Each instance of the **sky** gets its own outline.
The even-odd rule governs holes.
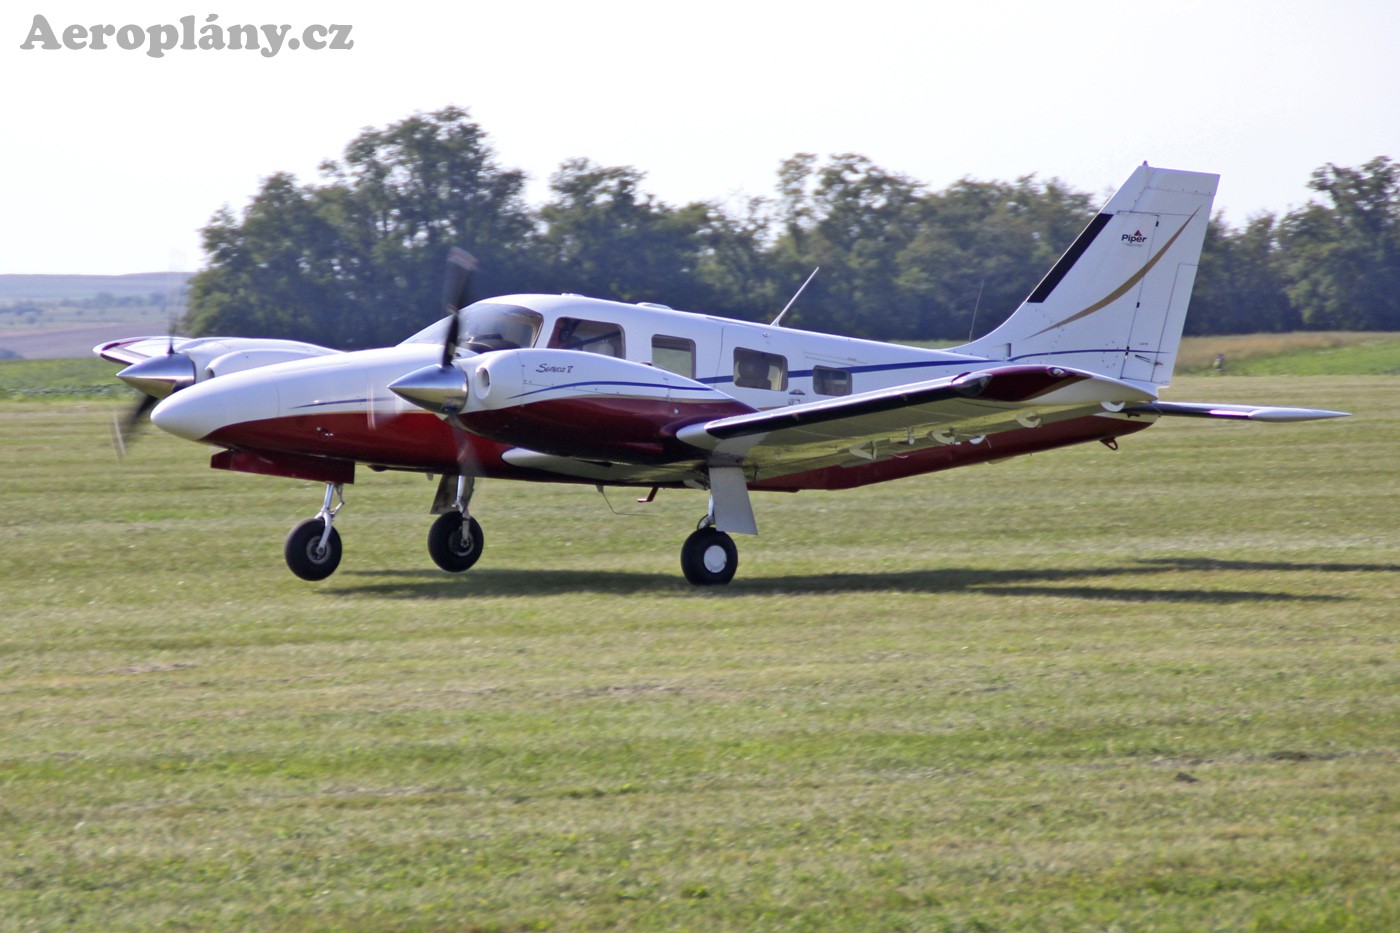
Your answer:
[[[1400,159],[1399,3],[1386,0],[1158,0],[1154,2],[1009,0],[965,2],[728,0],[683,4],[652,0],[493,2],[172,2],[9,0],[0,17],[0,273],[116,274],[202,267],[199,229],[224,205],[240,213],[270,174],[288,170],[307,183],[361,131],[452,105],[464,107],[487,134],[500,166],[527,172],[531,203],[547,200],[549,176],[569,157],[645,172],[644,190],[670,205],[772,195],[780,162],[797,153],[857,153],[938,190],[962,178],[1009,181],[1031,173],[1106,197],[1140,162],[1223,175],[1216,207],[1237,228],[1258,212],[1282,214],[1311,200],[1310,173],[1327,163],[1357,167],[1380,155]],[[189,49],[153,50],[148,27],[181,38],[187,16],[194,45],[216,27],[289,25],[280,49]],[[290,36],[335,43],[334,24],[353,48],[291,49]],[[93,26],[113,26],[103,49],[92,48]]]

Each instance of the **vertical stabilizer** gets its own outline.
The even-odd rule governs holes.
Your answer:
[[[989,359],[1064,365],[1126,380],[1164,386],[1170,381],[1217,184],[1218,175],[1152,168],[1145,164],[1137,168],[1012,315],[994,331],[956,351]]]

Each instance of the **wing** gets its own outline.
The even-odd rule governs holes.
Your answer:
[[[1269,422],[1289,422],[1346,417],[1349,413],[1329,410],[1229,404],[1198,403],[1153,401],[1148,403],[1126,406],[1124,414],[1190,417]]]
[[[214,360],[234,354],[262,357],[260,365],[289,360],[336,354],[341,351],[305,342],[274,338],[227,338],[221,337],[187,338],[166,335],[128,338],[103,343],[93,348],[94,354],[111,362],[133,365],[151,358],[182,354],[194,360],[200,365],[209,365]]]
[[[101,344],[93,348],[93,354],[112,362],[131,365],[154,356],[166,355],[188,340],[184,338],[177,338],[166,336],[149,336],[120,339]]]
[[[713,456],[732,457],[766,478],[834,464],[873,460],[923,447],[977,440],[992,434],[1123,409],[1126,404],[1153,401],[1154,394],[1138,385],[1069,368],[1040,366],[997,366],[955,376],[802,405],[722,418],[680,429],[678,439]]]

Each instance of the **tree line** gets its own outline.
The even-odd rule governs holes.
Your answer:
[[[568,160],[550,177],[548,201],[534,209],[524,201],[525,174],[499,165],[483,131],[462,108],[450,107],[363,132],[309,184],[283,172],[268,178],[241,213],[221,208],[202,231],[209,263],[191,281],[186,327],[193,333],[289,337],[344,348],[389,345],[442,315],[442,264],[451,246],[464,246],[481,260],[474,290],[478,296],[524,292],[570,292],[625,301],[656,301],[680,308],[751,320],[771,320],[815,266],[822,270],[784,321],[791,326],[879,339],[963,340],[988,331],[1014,309],[1095,213],[1101,199],[1054,180],[1026,176],[1011,182],[964,179],[939,192],[857,155],[795,155],[781,164],[772,196],[671,206],[644,191],[645,174],[634,167],[607,167],[583,158]],[[1187,325],[1189,333],[1210,334],[1320,329],[1400,330],[1400,167],[1383,156],[1354,169],[1329,165],[1314,171],[1309,187],[1323,198],[1281,217],[1262,213],[1235,230],[1217,216],[1210,225]]]

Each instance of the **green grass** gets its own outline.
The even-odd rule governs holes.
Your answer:
[[[1319,406],[1354,411],[1354,418],[1292,426],[1165,422],[1109,451],[1098,444],[849,492],[758,496],[759,539],[742,538],[739,578],[721,592],[690,589],[679,577],[678,545],[705,506],[700,493],[664,493],[649,506],[589,489],[486,482],[473,506],[488,535],[482,563],[460,578],[432,570],[424,545],[432,486],[417,476],[364,474],[341,518],[346,562],[329,581],[307,585],[282,568],[281,537],[321,501],[315,485],[208,470],[207,450],[152,432],[117,466],[105,427],[120,400],[0,401],[0,560],[0,929],[767,930],[1379,930],[1400,927],[1400,822],[1394,786],[1400,755],[1397,613],[1400,428],[1391,380],[1359,377],[1223,378],[1182,378],[1171,398]]]
[[[1224,355],[1224,375],[1400,375],[1400,334],[1381,332],[1299,332],[1282,334],[1235,335],[1185,338],[1177,362],[1177,373],[1216,373],[1216,357]]]
[[[1351,346],[1330,347],[1312,351],[1289,353],[1249,362],[1240,368],[1241,374],[1252,375],[1400,375],[1400,336],[1388,338]]]
[[[92,398],[126,398],[134,401],[138,396],[129,388],[113,378],[113,374],[122,366],[95,358],[66,359],[0,360],[0,401],[37,400]]]

